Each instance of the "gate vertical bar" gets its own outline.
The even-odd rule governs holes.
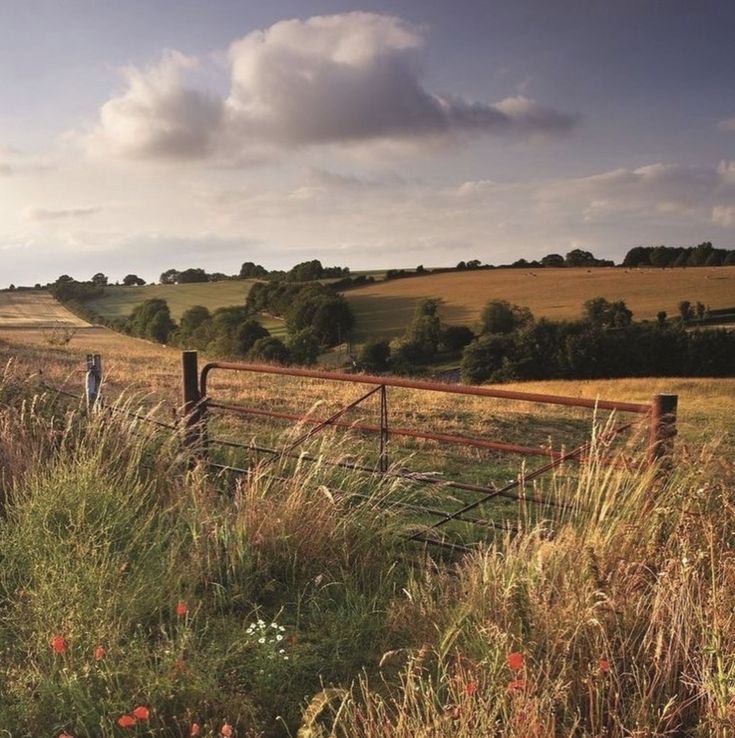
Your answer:
[[[676,420],[678,401],[678,395],[659,394],[654,396],[651,408],[651,413],[648,450],[648,458],[649,464],[663,463],[668,466],[672,465],[674,445],[674,439],[677,434]]]
[[[204,417],[199,387],[198,368],[198,351],[183,351],[182,356],[183,403],[183,441],[186,448],[198,455],[203,451],[203,432],[202,425]]]
[[[388,456],[387,447],[389,435],[388,419],[387,389],[386,385],[381,385],[380,398],[380,445],[379,468],[382,473],[388,471]]]

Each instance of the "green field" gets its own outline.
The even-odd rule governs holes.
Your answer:
[[[513,303],[529,307],[535,316],[558,320],[581,318],[583,302],[599,295],[609,300],[624,300],[637,320],[654,318],[663,309],[671,316],[677,314],[678,303],[683,300],[700,301],[712,309],[735,306],[735,267],[686,269],[631,269],[615,268],[507,269],[455,272],[381,282],[349,291],[345,293],[355,313],[356,321],[355,341],[360,342],[372,337],[393,337],[400,334],[409,323],[418,304],[425,298],[437,297],[443,300],[442,319],[451,324],[475,325],[483,307],[490,299],[504,299]]]
[[[89,307],[98,314],[109,319],[129,316],[135,306],[148,299],[159,298],[167,301],[173,318],[178,321],[185,310],[195,305],[202,305],[212,311],[218,308],[244,304],[247,295],[255,280],[228,280],[218,282],[175,285],[147,285],[140,287],[111,286],[106,288],[103,296],[88,303]]]

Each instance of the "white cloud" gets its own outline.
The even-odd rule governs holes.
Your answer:
[[[735,206],[716,205],[712,211],[712,220],[717,224],[724,227],[731,227],[735,226]]]
[[[717,125],[718,129],[724,132],[735,133],[735,117],[727,119],[720,121]]]
[[[393,16],[356,12],[279,22],[267,29],[253,32],[232,44],[229,50],[230,93],[225,100],[187,85],[184,76],[197,62],[175,51],[167,51],[159,64],[143,71],[133,68],[124,69],[127,89],[101,106],[99,123],[89,140],[93,147],[131,158],[201,158],[218,151],[222,156],[250,159],[254,151],[291,149],[315,145],[397,141],[433,141],[464,134],[560,135],[572,130],[579,117],[549,108],[521,95],[492,104],[432,93],[422,84],[417,54],[426,41],[424,29]]]
[[[88,141],[91,151],[136,159],[153,158],[185,159],[202,157],[211,151],[222,117],[222,102],[212,94],[186,86],[185,73],[197,66],[197,61],[178,52],[165,51],[159,63],[143,71],[130,67],[122,70],[128,86],[123,93],[107,101],[100,110],[99,123],[90,136]]]

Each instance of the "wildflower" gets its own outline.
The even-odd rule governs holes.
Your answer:
[[[105,658],[106,654],[106,649],[102,645],[98,645],[94,651],[94,656],[95,660],[99,661]]]
[[[186,602],[184,600],[180,600],[177,604],[176,609],[176,616],[182,617],[186,615],[188,611],[188,607]]]
[[[469,696],[473,696],[476,692],[478,688],[478,684],[474,681],[469,681],[465,686],[465,693]]]
[[[54,635],[51,640],[51,645],[54,652],[58,654],[62,654],[66,652],[67,646],[67,641],[63,635]]]
[[[233,735],[233,729],[231,725],[227,723],[224,723],[220,730],[221,735],[225,738],[231,738]]]
[[[519,671],[523,667],[524,663],[524,655],[519,652],[513,652],[507,655],[507,663],[511,670],[515,671]]]
[[[509,692],[521,691],[525,690],[527,685],[525,679],[516,678],[510,681],[507,688]]]
[[[199,736],[201,732],[201,728],[199,724],[195,722],[191,724],[190,731],[189,735],[193,737],[198,736]]]
[[[134,727],[137,721],[135,717],[128,714],[124,714],[118,718],[117,723],[120,727],[127,728]]]
[[[71,736],[65,732],[63,732],[59,734],[58,738],[72,738],[72,736]]]
[[[133,712],[134,717],[140,720],[148,721],[150,713],[148,708],[142,705],[136,707]]]
[[[599,661],[599,667],[600,671],[605,673],[609,671],[610,669],[610,663],[608,659],[604,658],[600,658]]]

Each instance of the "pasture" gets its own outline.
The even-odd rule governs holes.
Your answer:
[[[409,324],[417,305],[425,298],[440,298],[443,302],[441,313],[443,320],[451,324],[475,325],[485,304],[491,299],[501,299],[530,308],[534,316],[557,320],[581,318],[583,302],[599,295],[611,301],[624,300],[634,314],[634,320],[654,319],[661,309],[674,316],[680,301],[701,302],[714,309],[735,306],[735,267],[671,269],[625,269],[615,268],[503,269],[453,272],[381,282],[345,292],[355,314],[356,324],[354,340],[359,343],[373,337],[390,338],[401,334]]]
[[[0,327],[0,462],[0,560],[4,561],[0,584],[0,726],[11,734],[113,738],[135,721],[131,735],[334,738],[473,738],[477,736],[567,738],[691,735],[730,737],[735,689],[732,568],[735,380],[647,379],[523,384],[520,390],[648,402],[656,391],[680,394],[680,432],[675,473],[662,478],[628,464],[565,466],[525,487],[567,503],[531,514],[527,503],[491,502],[476,514],[502,520],[505,528],[467,554],[449,553],[405,541],[430,522],[399,507],[407,501],[442,507],[441,490],[419,494],[403,479],[362,476],[331,462],[369,460],[370,444],[354,431],[325,431],[301,446],[316,462],[283,458],[234,479],[202,464],[192,468],[176,434],[162,431],[126,414],[145,411],[170,424],[180,401],[180,352],[98,328],[79,328],[66,346],[50,346],[42,327],[48,304],[26,307],[24,329]],[[545,408],[495,399],[442,396],[423,399],[391,387],[390,424],[558,446],[590,435],[594,412]],[[216,397],[271,410],[326,416],[358,397],[364,388],[330,381],[215,373],[210,386]],[[450,461],[430,440],[391,445],[391,467],[466,474],[483,483],[524,476],[533,465],[518,457],[502,464],[475,448]],[[231,422],[222,417],[212,423],[212,437],[286,445],[304,431],[279,422]],[[104,354],[106,411],[87,413],[74,401],[45,388],[47,384],[80,394],[87,352]],[[349,419],[374,422],[377,409],[371,399]]]
[[[218,308],[244,304],[247,295],[255,280],[224,280],[219,282],[182,284],[154,284],[137,287],[109,286],[105,288],[103,296],[87,303],[93,311],[109,319],[128,316],[137,305],[148,299],[159,298],[167,301],[173,318],[178,321],[185,310],[195,305],[202,305],[212,311]]]

